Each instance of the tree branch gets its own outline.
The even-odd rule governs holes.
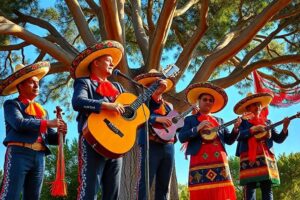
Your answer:
[[[140,14],[142,13],[140,0],[131,0],[132,8],[132,19],[134,31],[137,41],[138,44],[141,50],[143,56],[143,60],[145,61],[147,60],[149,44],[148,37],[146,34],[145,30],[143,27],[143,22]]]
[[[74,56],[78,55],[78,51],[71,45],[69,43],[56,29],[54,26],[47,21],[43,20],[44,19],[34,17],[27,15],[24,14],[16,10],[16,11],[13,12],[19,17],[17,18],[18,19],[12,20],[17,23],[21,22],[30,23],[37,26],[47,30],[50,34],[56,38],[56,43],[58,44],[64,49]]]
[[[266,47],[268,53],[271,58],[275,58],[274,57],[271,52],[268,44]]]
[[[189,9],[197,3],[200,1],[198,0],[189,0],[184,6],[179,9],[176,9],[175,13],[174,14],[174,18],[182,15]]]
[[[243,18],[242,8],[244,3],[244,0],[240,0],[238,14],[239,12],[239,20],[242,20]]]
[[[61,87],[66,85],[71,79],[71,78],[70,74],[67,79],[65,79],[67,80],[58,84],[54,87],[53,88],[49,88],[48,92],[46,96],[46,99],[45,100],[41,100],[43,105],[44,104],[48,101],[48,100],[50,96],[51,93],[55,90]]]
[[[278,57],[271,59],[264,59],[253,63],[248,65],[242,69],[240,67],[238,70],[234,70],[230,75],[224,78],[217,79],[212,81],[214,83],[224,88],[226,88],[240,81],[245,77],[249,75],[253,70],[258,69],[264,67],[281,64],[296,63],[300,63],[300,55],[287,55],[285,56]]]
[[[198,8],[199,8],[200,18],[199,23],[197,29],[192,36],[185,45],[183,49],[183,50],[179,56],[177,62],[176,60],[176,65],[180,67],[183,70],[188,66],[192,57],[193,52],[196,47],[206,31],[208,27],[207,18],[208,14],[208,10],[209,0],[202,0],[201,3]]]
[[[42,60],[45,56],[47,54],[43,51],[41,51],[39,55],[35,60],[34,63],[35,63]]]
[[[297,9],[290,10],[287,12],[283,13],[279,13],[272,18],[272,22],[273,21],[281,19],[289,18],[297,15],[300,13],[300,4],[298,4],[294,6]]]
[[[151,42],[149,42],[150,46],[149,51],[149,55],[146,63],[146,69],[144,70],[148,71],[152,68],[156,68],[158,69],[160,65],[160,60],[162,51],[165,44],[170,27],[172,23],[174,13],[176,8],[177,2],[177,0],[165,0],[159,17],[155,31],[153,35],[153,38],[151,38]]]
[[[268,45],[275,36],[284,28],[292,21],[285,21],[285,22],[279,25],[276,30],[269,34],[269,36],[265,38],[263,42],[262,42],[253,49],[248,53],[247,54],[242,61],[238,67],[242,67],[246,65],[252,57]]]
[[[87,22],[80,6],[77,0],[65,0],[66,3],[68,7],[76,25],[81,37],[83,41],[87,47],[93,46],[97,42],[94,36],[90,30]]]
[[[65,72],[69,71],[69,70],[71,66],[71,64],[68,64],[70,65],[60,62],[53,62],[55,63],[51,63],[51,67],[49,72],[48,73],[48,74],[52,74]]]
[[[181,32],[179,30],[178,25],[174,20],[171,26],[171,28],[174,32],[178,40],[178,41],[182,47],[183,47],[186,42],[186,41],[181,34]]]
[[[121,26],[122,32],[122,37],[123,45],[126,46],[125,30],[125,0],[117,0],[118,11],[119,15],[119,22]],[[125,52],[124,52],[125,54],[127,53]]]
[[[147,21],[149,29],[149,33],[148,35],[150,36],[150,40],[152,38],[154,30],[155,30],[155,26],[152,18],[153,16],[153,11],[152,13],[153,5],[153,0],[148,0],[147,15]]]
[[[193,79],[198,81],[207,81],[215,69],[217,67],[235,55],[248,44],[261,29],[274,15],[285,7],[289,4],[291,0],[277,0],[272,3],[268,6],[259,14],[255,16],[251,24],[247,27],[235,38],[230,42],[227,46],[220,50],[207,57]]]
[[[101,6],[97,5],[93,0],[86,0],[87,3],[92,10],[94,10],[94,11],[96,15],[98,20],[98,24],[101,37],[103,39],[107,38],[106,32],[104,28],[101,28],[102,26],[104,27],[104,20]]]
[[[298,45],[297,45],[289,40],[285,37],[282,37],[283,41],[284,40],[288,43],[296,48],[299,48]]]
[[[116,40],[122,43],[123,45],[122,29],[120,23],[118,12],[118,8],[117,5],[116,0],[108,1],[110,0],[102,0],[101,3],[102,10],[104,18],[105,28],[105,29],[107,33],[107,39],[111,39]]]
[[[280,74],[284,74],[288,76],[290,76],[296,80],[296,81],[300,81],[298,77],[295,75],[297,74],[295,74],[291,71],[286,70],[282,69],[275,68],[274,66],[271,66],[268,68]]]
[[[266,74],[258,71],[258,74],[262,77],[273,82],[282,88],[289,89],[287,88],[292,88],[298,85],[300,82],[299,80],[297,80],[294,82],[289,84],[285,84],[281,83],[278,79],[273,76],[269,75]]]
[[[105,27],[104,25],[107,35],[107,39],[110,39],[118,41],[123,44],[125,44],[124,38],[122,34],[123,34],[122,28],[120,22],[118,11],[118,6],[116,0],[101,0],[102,14],[103,12]],[[128,71],[126,55],[125,53],[119,65],[120,70],[127,74]]]
[[[295,29],[295,30],[289,33],[284,34],[276,36],[275,38],[280,38],[289,36],[294,34],[298,32],[299,32],[300,29],[298,28]]]
[[[0,34],[9,35],[13,35],[24,40],[28,43],[32,44],[41,49],[43,49],[50,55],[54,58],[64,63],[66,63],[70,64],[72,61],[74,57],[64,50],[58,46],[52,43],[47,40],[40,37],[28,31],[22,27],[18,25],[17,25],[1,16],[0,17]]]
[[[26,47],[26,46],[30,45],[29,43],[25,42],[20,42],[22,43],[12,45],[8,45],[0,46],[0,51],[5,51],[20,50],[22,48]]]

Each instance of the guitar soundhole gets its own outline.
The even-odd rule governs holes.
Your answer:
[[[175,124],[178,122],[178,119],[174,117],[173,119],[172,117],[172,123]]]
[[[134,118],[135,116],[135,110],[129,106],[127,106],[126,108],[125,106],[125,111],[122,115],[122,117],[126,119],[126,120],[130,120]]]

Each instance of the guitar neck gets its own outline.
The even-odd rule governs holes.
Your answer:
[[[183,118],[191,112],[194,108],[194,106],[190,106],[188,109],[176,117],[176,120],[181,120],[179,119]]]
[[[232,120],[217,127],[216,128],[215,132],[216,131],[217,131],[224,128],[233,124],[237,121],[237,119],[233,119],[235,120]]]
[[[275,123],[270,125],[265,128],[266,130],[270,130],[282,124],[283,124],[284,120],[280,120],[282,121],[279,121]],[[292,116],[287,119],[292,120],[299,117],[297,116],[300,114],[296,114]]]
[[[159,85],[159,81],[157,81],[153,83],[150,87],[146,89],[146,91],[138,96],[138,98],[129,106],[131,107],[135,110],[136,110],[144,103],[150,98]]]

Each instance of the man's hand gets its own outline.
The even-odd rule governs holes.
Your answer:
[[[289,124],[290,124],[290,120],[287,116],[285,119],[284,117],[283,124],[283,132],[286,133],[287,133]]]
[[[251,133],[256,134],[260,133],[265,131],[265,126],[261,125],[256,125],[258,126],[252,126],[250,129]]]
[[[197,127],[197,131],[199,132],[199,131],[212,128],[212,125],[209,121],[205,120],[201,122]]]
[[[124,113],[125,112],[125,108],[124,107],[121,103],[118,103],[114,102],[116,103],[103,102],[102,105],[101,109],[102,108],[108,110],[115,111],[119,113],[120,114]]]
[[[166,126],[167,127],[171,126],[172,125],[172,121],[169,119],[165,117],[156,117],[156,122],[160,123]]]

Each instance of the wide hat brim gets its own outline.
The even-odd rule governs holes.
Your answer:
[[[164,77],[163,76],[163,74],[159,72],[155,73],[147,73],[136,76],[134,79],[136,81],[143,85],[148,87],[150,85],[160,78]],[[175,83],[173,78],[169,78],[165,79],[167,83],[167,86],[164,92],[165,93],[171,90],[173,87]]]
[[[1,81],[0,86],[0,95],[2,96],[6,96],[17,92],[17,85],[23,81],[31,77],[36,76],[39,80],[41,79],[49,72],[50,68],[50,63],[46,61],[42,61],[24,67],[15,72],[9,76],[5,79]]]
[[[112,63],[115,67],[118,65],[122,58],[124,50],[122,44],[116,41],[111,40],[107,40],[102,42],[101,42],[94,45],[86,49],[77,55],[73,61],[70,69],[70,73],[72,78],[88,77],[90,74],[88,67],[92,61],[99,57],[106,55],[108,55],[112,57]]]
[[[217,86],[207,82],[202,82],[204,83],[196,83],[189,86],[186,90],[186,97],[188,102],[192,105],[197,104],[198,100],[200,95],[205,93],[210,95],[213,96],[214,100],[214,103],[210,111],[211,113],[215,113],[223,109],[226,105],[228,101],[228,97],[225,91],[221,88]]]
[[[254,103],[258,103],[257,102],[261,103],[262,108],[263,108],[269,105],[271,102],[274,96],[269,93],[257,93],[248,96],[238,102],[234,107],[234,112],[239,115],[244,113],[247,112],[246,107]]]

